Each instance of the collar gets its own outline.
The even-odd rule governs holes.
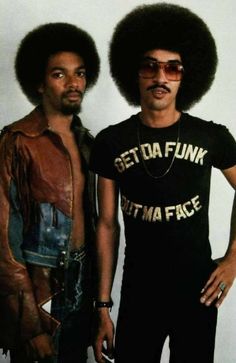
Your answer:
[[[48,121],[41,106],[38,106],[31,112],[27,115],[21,119],[17,121],[6,127],[9,130],[14,133],[20,132],[27,136],[32,137],[36,137],[41,135],[46,131],[50,131],[50,126]],[[74,115],[73,118],[72,122],[71,127],[73,131],[82,131],[84,132],[89,131],[85,128],[84,128],[80,119],[77,115]]]

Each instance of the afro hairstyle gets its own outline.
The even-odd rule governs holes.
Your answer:
[[[176,52],[180,54],[184,68],[184,76],[181,82],[181,86],[177,95],[176,106],[179,111],[187,110],[201,99],[201,98],[209,89],[214,79],[218,60],[215,42],[210,31],[204,21],[188,9],[178,5],[166,3],[158,3],[156,4],[139,6],[125,16],[117,25],[114,31],[110,44],[109,58],[111,75],[121,93],[131,105],[140,105],[140,97],[137,79],[139,63],[143,55],[148,51],[156,49],[161,49]]]
[[[41,102],[41,94],[37,91],[44,78],[49,57],[54,54],[63,51],[73,52],[81,56],[85,62],[86,70],[87,88],[93,86],[97,80],[99,72],[100,61],[95,43],[88,33],[72,24],[59,22],[57,23],[49,23],[41,25],[34,29],[25,36],[21,42],[18,49],[15,60],[15,71],[17,79],[24,93],[32,104],[36,105]]]

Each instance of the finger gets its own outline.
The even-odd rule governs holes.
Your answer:
[[[104,359],[103,355],[99,356],[95,353],[97,352],[94,352],[95,360],[97,363],[106,363],[105,358]]]
[[[105,347],[102,351],[102,355],[105,360],[106,363],[109,359],[109,361],[114,359],[113,351],[113,347],[109,350],[110,349],[105,349]]]
[[[105,363],[111,363],[111,362],[114,358],[112,353],[111,355],[111,351],[110,353],[108,346],[108,342],[107,344],[107,348],[106,349],[104,345],[103,344],[102,351],[103,357],[105,361]],[[111,348],[113,351],[113,346]]]
[[[228,289],[224,289],[226,290],[222,292],[220,296],[219,296],[217,301],[215,305],[218,309],[223,302],[228,292]]]
[[[215,281],[213,285],[209,288],[207,290],[201,298],[200,301],[206,305],[206,306],[210,306],[215,300],[219,301],[219,300],[222,294],[224,297],[226,290],[226,284],[222,282],[218,283],[220,282]]]
[[[221,293],[218,297],[218,299],[216,303],[216,307],[219,308],[222,303],[227,295],[232,285],[232,283],[227,283],[227,284],[223,282],[221,282],[219,286],[220,290],[221,288]]]
[[[37,348],[37,352],[39,357],[41,358],[39,359],[43,359],[47,357],[52,357],[54,354],[54,349],[50,344],[46,344],[44,345],[43,345]]]
[[[212,274],[210,276],[205,285],[201,291],[201,293],[203,293],[207,290],[210,285],[212,285],[217,278],[217,271],[218,273],[217,269],[215,270],[214,270]]]
[[[212,295],[207,298],[206,299],[204,304],[206,305],[204,306],[208,306],[208,307],[212,305],[212,303],[216,301],[216,299],[217,301],[219,297],[219,293],[218,292],[214,292]]]
[[[113,345],[113,336],[109,337],[108,336],[107,343],[107,354],[110,359],[113,359],[114,348]]]
[[[107,363],[112,363],[113,362],[113,358],[108,357],[107,355],[103,354],[104,362]]]
[[[219,293],[221,293],[221,291],[219,287],[219,282],[218,282],[215,280],[212,284],[207,287],[200,299],[200,302],[208,306],[211,304],[214,299],[218,298]]]
[[[58,352],[56,348],[54,343],[52,342],[54,341],[51,341],[50,346],[50,351],[48,355],[51,356],[57,356],[58,354]]]
[[[97,339],[94,345],[94,353],[96,362],[101,363],[105,363],[105,359],[104,361],[102,353],[103,347],[103,339]]]

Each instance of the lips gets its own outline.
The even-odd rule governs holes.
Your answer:
[[[151,90],[152,94],[155,98],[160,98],[164,97],[167,93],[170,93],[167,90],[162,87],[155,87],[155,88]]]
[[[65,98],[71,101],[77,101],[77,100],[82,98],[82,94],[80,92],[74,91],[69,91],[71,92],[67,92],[64,97]]]
[[[78,92],[69,92],[65,95],[69,98],[77,98],[81,97],[81,94]]]

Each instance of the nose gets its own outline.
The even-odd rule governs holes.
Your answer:
[[[164,69],[165,68],[161,66],[163,65],[159,65],[159,66],[156,72],[154,78],[153,76],[153,80],[157,81],[161,83],[169,82],[168,81],[168,80],[165,73]]]
[[[68,75],[66,81],[67,86],[70,87],[77,87],[79,83],[79,79],[77,75]]]

